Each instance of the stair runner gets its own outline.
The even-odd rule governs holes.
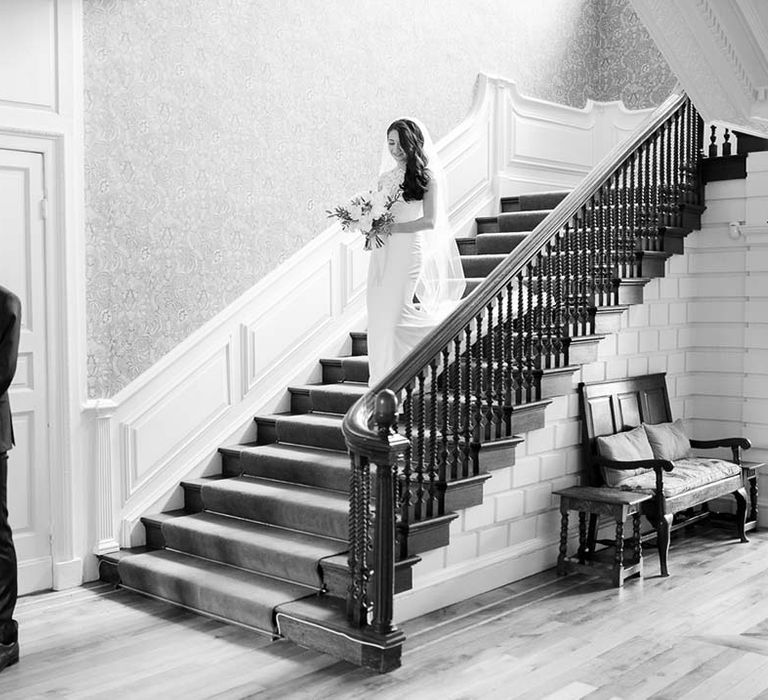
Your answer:
[[[278,623],[281,612],[287,618],[317,619],[343,627],[343,604],[347,583],[346,569],[349,461],[341,428],[343,415],[367,389],[368,371],[365,333],[352,333],[352,354],[345,357],[321,358],[322,384],[290,387],[291,412],[256,417],[257,442],[221,448],[222,475],[183,482],[185,509],[142,518],[147,534],[147,546],[102,557],[102,577],[166,601],[275,635],[286,634]],[[478,218],[476,237],[457,239],[467,280],[467,295],[539,224],[567,193],[550,192],[503,199],[499,216]],[[545,396],[569,392],[575,366],[553,370]],[[413,554],[447,544],[448,522],[441,522],[440,534],[413,538]],[[446,497],[446,508],[467,507],[481,502],[484,476],[465,499]],[[398,564],[397,591],[410,587],[410,567],[419,560],[416,555]],[[594,360],[594,355],[580,355],[576,342],[570,347],[570,365]],[[521,419],[516,433],[543,426],[543,404],[539,420]],[[492,468],[493,452],[484,454],[484,469]],[[594,348],[601,336],[592,339]],[[441,517],[449,522],[455,515]],[[620,314],[624,306],[612,309]]]

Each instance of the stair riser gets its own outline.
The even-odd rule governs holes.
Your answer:
[[[650,258],[643,256],[641,262],[640,275],[643,277],[655,278],[660,277],[664,277],[665,273],[665,264],[666,260],[663,258]]]
[[[308,394],[291,390],[291,412],[298,413],[318,412],[344,414],[352,407],[359,397],[359,395],[354,393],[347,395],[335,392],[312,391]]]
[[[588,364],[597,360],[599,340],[591,340],[585,341],[574,338],[568,349],[568,363],[572,365],[579,365]]]
[[[461,263],[466,277],[487,277],[503,260],[496,260],[478,256],[467,256],[461,258]]]
[[[331,560],[320,560],[320,566],[325,594],[341,598],[346,598],[348,591],[350,576],[348,566],[336,566],[327,562]],[[412,586],[412,565],[406,565],[396,561],[395,568],[395,594],[410,590]]]
[[[203,501],[206,510],[216,513],[267,523],[278,526],[344,540],[348,539],[348,517],[346,513],[307,506],[298,509],[289,501],[251,493],[247,494],[230,492],[221,493],[212,489],[204,494]]]
[[[498,217],[480,217],[476,219],[476,228],[477,234],[486,233],[499,233]]]
[[[333,383],[346,381],[367,383],[369,378],[369,373],[367,365],[363,366],[357,365],[348,365],[340,366],[322,363],[322,379],[323,383]]]
[[[309,465],[305,462],[295,462],[287,460],[277,460],[267,456],[256,460],[250,459],[246,462],[235,456],[223,455],[222,460],[223,473],[229,476],[237,476],[244,475],[269,479],[304,485],[343,491],[347,490],[349,486],[349,469],[338,469],[323,465],[313,464]]]
[[[257,443],[261,445],[278,442],[319,447],[332,450],[345,451],[346,445],[340,427],[340,422],[338,427],[311,425],[285,420],[280,420],[274,423],[269,419],[265,420],[258,417],[255,420],[257,424]]]
[[[552,373],[546,373],[542,376],[541,383],[541,399],[547,399],[557,397],[569,393],[573,388],[573,375],[578,370],[575,369],[564,372]]]
[[[475,242],[476,252],[479,254],[508,254],[521,244],[527,234],[506,234],[499,233],[495,234],[487,234],[478,236]]]
[[[363,335],[362,336],[354,334],[352,336],[352,355],[368,355],[368,349],[367,336]]]
[[[474,238],[464,238],[460,239],[458,237],[456,240],[458,249],[460,255],[473,255],[479,252],[477,248],[476,241]]]
[[[408,556],[413,556],[448,545],[450,541],[450,525],[446,522],[442,522],[432,523],[426,520],[425,523],[420,525],[419,529],[410,531],[407,538],[407,552]]]
[[[501,232],[511,232],[532,231],[545,219],[548,213],[518,212],[511,212],[513,213],[500,214],[498,218],[498,230]]]

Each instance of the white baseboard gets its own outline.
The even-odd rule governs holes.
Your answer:
[[[395,596],[395,620],[399,623],[459,602],[538,573],[555,566],[558,554],[558,542],[533,539],[515,547],[464,562],[460,564],[433,572],[419,581],[418,574],[413,588]]]
[[[75,587],[80,586],[83,580],[83,559],[76,558],[65,562],[59,562],[54,565],[53,572],[53,590],[63,590]]]

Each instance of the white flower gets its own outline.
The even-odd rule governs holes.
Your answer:
[[[355,220],[359,220],[362,215],[362,206],[359,204],[350,204],[348,208],[349,215]]]
[[[370,211],[362,215],[359,219],[360,230],[367,233],[371,230],[373,223],[374,217]]]

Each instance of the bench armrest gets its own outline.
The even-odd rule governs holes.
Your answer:
[[[733,461],[737,464],[741,464],[741,449],[749,449],[751,446],[751,441],[743,437],[731,437],[712,440],[698,440],[690,439],[691,448],[704,449],[711,449],[721,447],[730,447],[732,451]]]
[[[665,471],[669,472],[673,470],[674,466],[672,462],[667,460],[660,460],[654,459],[648,460],[626,461],[615,461],[597,456],[596,461],[598,465],[613,469],[625,470],[644,469],[653,469],[658,472]]]

